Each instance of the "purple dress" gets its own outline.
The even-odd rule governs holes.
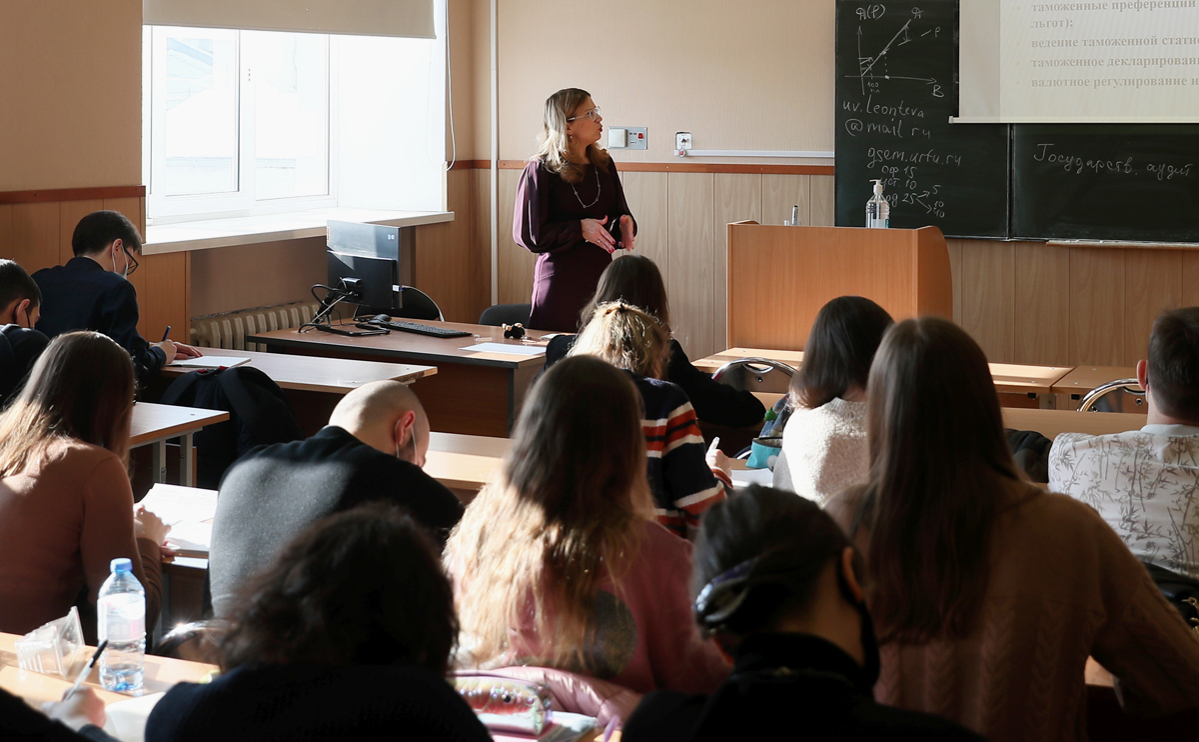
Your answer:
[[[607,215],[609,225],[630,213],[614,162],[609,161],[608,172],[591,164],[587,164],[582,180],[573,187],[558,175],[545,168],[539,160],[532,160],[524,169],[518,186],[512,236],[518,244],[538,255],[534,277],[530,326],[537,329],[564,332],[577,332],[579,323],[579,313],[594,294],[601,274],[613,258],[604,249],[583,239],[580,219],[601,219]]]

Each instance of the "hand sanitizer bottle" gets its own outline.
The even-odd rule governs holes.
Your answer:
[[[873,195],[866,205],[866,228],[889,228],[889,204],[883,195],[883,187],[880,179],[873,179]]]

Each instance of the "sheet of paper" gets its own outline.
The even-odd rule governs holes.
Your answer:
[[[161,483],[155,483],[140,504],[163,520],[166,524],[173,525],[184,522],[200,523],[211,520],[215,514],[218,491]]]
[[[743,487],[753,484],[757,484],[765,486],[771,486],[773,479],[773,472],[768,469],[750,469],[738,470],[734,469],[731,473],[734,485],[738,487]]]
[[[175,549],[186,556],[207,556],[211,549],[212,531],[212,524],[199,522],[182,522],[172,526],[166,538],[168,546],[179,547]]]
[[[205,369],[205,368],[212,369],[222,367],[226,367],[230,368],[245,364],[250,361],[250,357],[220,356],[202,356],[197,358],[190,358],[174,361],[167,365],[174,367]]]
[[[484,342],[460,348],[461,350],[468,351],[493,353],[526,356],[535,356],[544,355],[546,351],[546,347],[488,342]]]

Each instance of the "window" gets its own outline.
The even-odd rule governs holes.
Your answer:
[[[144,29],[143,171],[148,188],[148,222],[161,224],[202,219],[257,215],[335,206],[395,210],[443,210],[442,182],[445,154],[444,36],[434,39],[347,37],[318,34],[149,26]]]

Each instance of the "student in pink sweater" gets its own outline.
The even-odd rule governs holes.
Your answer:
[[[1199,706],[1199,640],[1157,590],[1147,572],[1094,510],[1066,496],[1047,493],[1020,478],[1006,443],[997,397],[983,351],[963,330],[947,320],[932,317],[902,322],[887,332],[869,376],[868,434],[872,465],[870,482],[835,496],[827,508],[865,552],[870,580],[866,592],[882,645],[882,672],[874,694],[883,703],[943,715],[996,741],[1086,740],[1084,667],[1089,654],[1115,675],[1126,710],[1149,716]]]
[[[537,382],[527,399],[514,431],[512,445],[498,475],[469,506],[447,542],[445,559],[456,581],[456,602],[462,630],[463,665],[491,668],[513,665],[549,666],[603,679],[642,693],[659,688],[711,693],[727,675],[730,667],[713,641],[701,638],[690,612],[691,545],[654,521],[654,508],[647,481],[639,396],[627,374],[593,357],[572,357],[557,363]]]

